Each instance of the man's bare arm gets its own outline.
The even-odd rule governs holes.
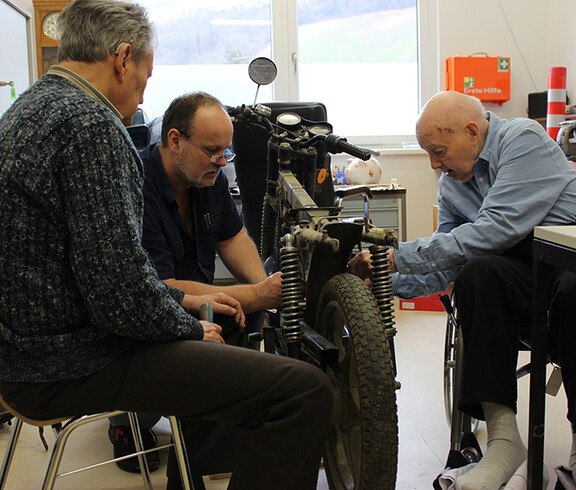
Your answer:
[[[189,295],[202,295],[219,293],[223,293],[237,300],[245,313],[249,313],[266,309],[279,307],[281,304],[281,273],[278,272],[268,277],[256,284],[242,284],[226,286],[212,285],[191,281],[168,279],[164,280],[165,283],[183,291]]]

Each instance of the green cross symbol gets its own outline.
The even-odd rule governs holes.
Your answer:
[[[498,63],[498,71],[508,71],[509,69],[509,59],[507,58],[499,58]]]
[[[474,77],[464,77],[464,86],[467,88],[474,88]]]

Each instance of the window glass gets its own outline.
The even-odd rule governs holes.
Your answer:
[[[204,0],[200,2],[185,0],[139,0],[140,4],[146,7],[157,31],[158,45],[155,51],[154,69],[145,93],[143,108],[149,118],[161,116],[172,100],[179,95],[196,90],[203,90],[219,98],[224,104],[233,105],[253,102],[256,87],[248,75],[248,63],[257,56],[271,57],[271,41],[270,0]],[[259,100],[272,100],[272,85],[260,87]]]
[[[197,1],[181,0],[139,0],[148,10],[157,30],[158,38],[153,75],[148,83],[143,108],[150,119],[162,114],[174,97],[195,90],[203,90],[215,95],[226,105],[253,104],[257,88],[248,75],[248,63],[258,55],[273,58],[272,45],[279,70],[276,83],[259,88],[258,103],[274,100],[273,85],[279,86],[276,97],[280,100],[294,99],[324,103],[336,133],[351,138],[353,142],[377,144],[405,140],[399,135],[413,135],[418,109],[418,49],[417,0],[296,0],[213,0]],[[272,24],[271,11],[273,7],[282,12],[284,8],[297,13],[275,16],[277,30]],[[296,37],[297,45],[286,41]]]
[[[299,94],[300,100],[324,102],[327,108],[328,117],[336,133],[346,136],[404,135],[413,134],[415,121],[418,111],[417,29],[416,0],[351,0],[344,2],[337,0],[298,0],[298,38]]]

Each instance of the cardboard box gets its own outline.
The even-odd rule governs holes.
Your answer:
[[[482,52],[482,56],[452,57],[446,59],[446,80],[447,90],[453,90],[476,97],[484,102],[496,103],[501,105],[510,99],[510,57],[489,57]]]
[[[429,311],[445,311],[442,304],[440,300],[440,293],[428,297],[424,297],[416,298],[408,300],[399,299],[399,306],[401,310]]]

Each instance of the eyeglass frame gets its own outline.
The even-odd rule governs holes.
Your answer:
[[[224,150],[224,153],[220,154],[211,154],[206,151],[201,147],[194,142],[189,135],[180,129],[174,128],[209,158],[209,162],[212,164],[217,164],[223,157],[228,164],[235,158],[235,154],[229,147]]]

